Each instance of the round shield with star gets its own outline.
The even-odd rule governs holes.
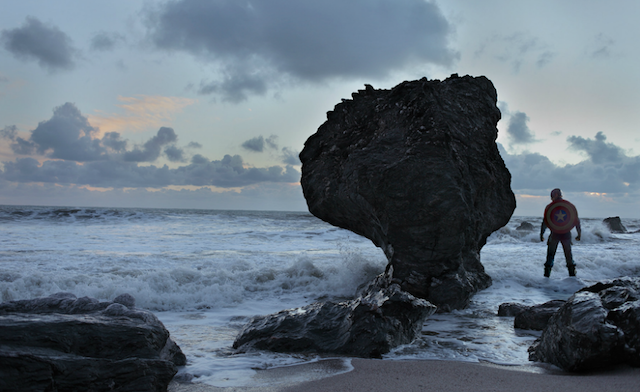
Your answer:
[[[578,217],[577,211],[574,205],[566,201],[563,200],[551,205],[546,212],[546,218],[547,224],[552,231],[560,234],[569,232],[576,225]]]

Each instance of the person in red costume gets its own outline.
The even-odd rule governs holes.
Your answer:
[[[545,209],[544,215],[541,227],[540,238],[544,242],[544,234],[547,227],[551,230],[551,234],[548,239],[547,257],[544,267],[544,276],[549,278],[553,265],[558,243],[561,242],[563,247],[567,267],[570,276],[575,276],[576,270],[572,255],[571,229],[576,228],[577,234],[576,240],[580,242],[581,236],[581,228],[577,210],[573,204],[568,201],[563,199],[561,190],[557,188],[551,191],[551,197],[552,201]]]

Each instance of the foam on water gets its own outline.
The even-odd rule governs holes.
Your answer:
[[[63,291],[108,301],[125,292],[135,296],[138,306],[156,312],[188,357],[189,364],[179,372],[180,377],[193,376],[195,381],[218,386],[250,386],[258,369],[320,360],[317,356],[291,355],[259,352],[237,354],[231,348],[232,342],[242,326],[253,316],[306,305],[319,299],[339,299],[351,297],[357,287],[384,270],[386,260],[382,252],[369,241],[350,232],[333,227],[306,213],[136,209],[83,209],[0,206],[0,297],[2,301],[39,297]],[[424,326],[421,337],[411,344],[393,350],[385,359],[448,359],[468,361],[489,361],[504,364],[528,363],[527,348],[540,333],[513,329],[513,318],[497,318],[498,305],[505,302],[535,304],[554,299],[565,299],[582,287],[603,279],[640,275],[640,233],[611,234],[600,219],[582,219],[582,242],[574,241],[573,251],[578,273],[578,278],[568,278],[563,253],[559,248],[551,278],[542,277],[547,244],[539,240],[539,217],[514,217],[509,224],[491,235],[481,253],[481,260],[493,282],[492,286],[476,295],[468,309],[432,316]],[[631,233],[640,229],[640,220],[622,220]],[[534,231],[516,230],[524,220],[534,224]]]

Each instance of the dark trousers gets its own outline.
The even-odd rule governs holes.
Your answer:
[[[563,247],[567,268],[574,265],[571,246],[572,245],[571,236],[571,232],[562,234],[552,233],[548,239],[548,246],[547,257],[545,267],[551,268],[554,264],[554,260],[558,245],[559,241]]]

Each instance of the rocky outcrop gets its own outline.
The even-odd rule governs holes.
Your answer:
[[[611,232],[616,233],[627,233],[627,229],[626,228],[622,223],[620,217],[608,217],[603,220],[603,223],[608,227]]]
[[[398,345],[410,343],[417,337],[427,317],[435,312],[436,307],[424,300],[416,298],[400,289],[396,283],[385,288],[368,291],[354,300],[339,302],[319,302],[301,308],[282,311],[272,315],[255,317],[246,325],[235,340],[233,347],[242,351],[254,348],[279,352],[307,352],[339,354],[362,357],[379,357]]]
[[[367,237],[383,250],[389,261],[388,270],[390,277],[405,290],[417,297],[426,299],[444,310],[464,308],[474,293],[490,285],[491,281],[480,262],[480,251],[489,235],[507,223],[515,208],[515,198],[510,188],[510,174],[506,168],[495,143],[500,112],[496,106],[497,92],[488,78],[453,75],[444,81],[422,79],[403,83],[390,90],[377,90],[368,85],[352,95],[353,99],[343,101],[327,114],[327,121],[308,139],[300,156],[302,163],[302,187],[310,212],[324,221]]]
[[[516,229],[516,230],[523,231],[532,231],[536,228],[532,224],[526,221],[523,221]]]
[[[604,282],[582,289],[573,295],[550,319],[540,338],[529,348],[529,360],[551,363],[567,371],[586,371],[624,363],[634,366],[640,366],[640,278],[621,278]]]
[[[186,365],[186,358],[180,349],[170,338],[169,333],[160,321],[150,312],[135,308],[135,299],[127,294],[119,296],[112,302],[101,302],[89,297],[77,298],[71,293],[60,293],[44,298],[8,302],[0,304],[0,391],[78,391],[82,390],[101,391],[164,391],[177,371],[177,366]]]
[[[548,324],[549,319],[555,314],[566,301],[560,300],[553,300],[545,303],[531,306],[509,303],[501,304],[497,315],[503,317],[514,316],[514,328],[542,331]]]

